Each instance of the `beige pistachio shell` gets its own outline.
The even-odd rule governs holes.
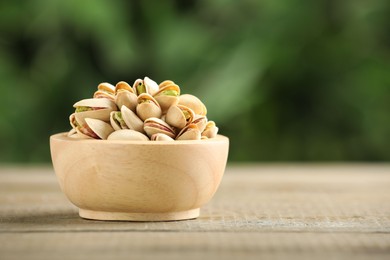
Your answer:
[[[117,94],[119,92],[124,91],[128,91],[132,93],[134,93],[134,91],[132,87],[126,82],[125,81],[121,81],[117,83],[115,87],[115,94]]]
[[[217,135],[218,131],[219,130],[214,121],[209,121],[206,126],[204,131],[202,132],[202,136],[206,136],[208,138],[213,138]]]
[[[129,129],[134,130],[139,132],[144,133],[144,127],[143,129],[144,124],[142,120],[131,110],[125,106],[122,106],[121,111],[121,113],[122,117],[126,124]]]
[[[112,111],[110,114],[110,121],[111,125],[115,131],[123,129],[128,129],[128,128],[125,122],[122,117],[122,113],[119,111]]]
[[[168,85],[176,84],[172,81],[170,80],[166,80],[162,82],[159,84],[159,89],[160,89]]]
[[[153,80],[148,77],[145,77],[143,81],[145,86],[146,86],[147,92],[148,93],[153,96],[159,89],[159,85]]]
[[[89,127],[85,121],[85,120],[83,117],[82,120],[78,119],[77,117],[79,113],[74,113],[70,115],[69,120],[71,125],[76,132],[77,138],[87,139],[88,138],[93,138],[97,139],[99,138]]]
[[[195,115],[194,120],[191,122],[196,125],[200,131],[201,132],[203,132],[206,127],[207,123],[207,117],[199,115]]]
[[[105,140],[114,130],[111,126],[111,125],[101,120],[90,118],[86,118],[85,120],[90,129],[101,139]]]
[[[195,113],[195,114],[200,115],[206,116],[207,112],[206,106],[202,103],[200,99],[199,100],[196,96],[189,94],[184,94],[179,97],[179,105],[183,105],[188,107],[192,109]]]
[[[189,125],[182,129],[179,133],[176,138],[176,140],[200,140],[201,138],[201,133],[198,128],[195,124],[189,124]]]
[[[162,111],[160,106],[156,100],[150,95],[146,93],[144,93],[139,95],[137,100],[138,104],[136,108],[137,115],[138,115],[140,119],[144,121],[149,118],[154,117],[160,118],[162,114]]]
[[[143,93],[147,93],[147,92],[146,88],[142,79],[137,79],[133,84],[133,90],[134,92],[137,96]]]
[[[107,140],[124,140],[143,141],[148,141],[149,139],[147,136],[137,131],[128,129],[121,129],[123,130],[118,130],[111,133],[107,138]]]
[[[93,98],[89,99],[84,99],[77,102],[72,106],[76,108],[76,112],[81,108],[85,108],[85,111],[81,110],[83,112],[77,112],[75,113],[77,118],[77,121],[81,123],[81,124],[85,124],[85,118],[92,118],[101,120],[106,121],[108,122],[110,118],[110,113],[113,111],[117,110],[117,108],[114,102],[108,99],[104,98]]]
[[[155,133],[157,134],[153,134],[151,137],[151,140],[154,141],[174,141],[174,139],[165,134],[161,133]]]
[[[104,83],[100,83],[97,88],[99,89],[94,93],[93,97],[96,98],[106,98],[110,100],[114,100],[115,87],[109,83],[105,82]]]
[[[133,87],[134,93],[138,96],[143,93],[147,93],[153,96],[159,89],[159,88],[158,84],[154,81],[147,77],[146,77],[142,80],[143,79],[138,79],[134,82]]]
[[[136,111],[137,103],[137,96],[133,93],[129,91],[122,91],[124,90],[117,92],[116,96],[115,97],[115,102],[119,109],[120,108],[123,106],[125,106],[127,107],[134,112]]]
[[[169,108],[166,114],[166,119],[165,119],[168,124],[174,127],[181,129],[185,127],[185,126],[193,121],[195,115],[193,111],[188,107],[181,105],[174,105]]]
[[[156,118],[149,118],[145,120],[144,125],[144,129],[146,133],[149,137],[153,136],[155,134],[161,133],[166,135],[172,138],[175,138],[175,133],[173,129],[165,122],[160,119]]]
[[[109,108],[112,110],[117,110],[116,104],[113,101],[106,98],[91,98],[89,99],[84,99],[77,102],[73,105],[74,108],[81,107],[89,107],[97,109],[108,108]]]
[[[97,89],[108,93],[113,94],[115,93],[115,86],[112,85],[112,84],[105,82],[103,82],[98,85]]]
[[[154,97],[161,107],[163,115],[172,105],[177,105],[179,101],[180,90],[179,86],[173,83],[169,85],[167,84],[158,91],[154,96]]]

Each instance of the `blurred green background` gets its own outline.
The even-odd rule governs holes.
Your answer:
[[[390,161],[390,0],[337,0],[245,1],[220,0],[208,1],[115,1],[38,0],[34,1],[0,1],[0,86],[1,90],[0,115],[0,162],[50,162],[48,138],[51,134],[69,130],[68,116],[73,112],[72,104],[77,101],[91,96],[100,82],[116,82],[123,80],[133,83],[136,78],[148,76],[158,82],[171,78],[180,85],[183,92],[197,95],[208,107],[208,117],[217,122],[221,134],[227,135],[231,141],[229,161]]]

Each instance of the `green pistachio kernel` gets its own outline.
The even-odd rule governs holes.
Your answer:
[[[90,107],[80,106],[78,107],[76,107],[76,112],[75,110],[76,113],[81,112],[90,111],[94,109]]]
[[[142,93],[146,93],[146,88],[144,84],[140,82],[136,87],[138,95]]]
[[[189,120],[191,116],[191,115],[188,111],[184,110],[182,110],[183,113],[185,117],[186,121],[190,121]]]
[[[178,96],[178,92],[175,90],[167,90],[162,92],[163,95],[174,96]]]

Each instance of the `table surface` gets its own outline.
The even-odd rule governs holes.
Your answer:
[[[87,220],[79,218],[77,210],[62,194],[51,166],[0,166],[0,259],[109,259],[219,259],[237,259],[242,257],[252,259],[390,259],[390,164],[249,164],[228,166],[220,187],[213,199],[201,209],[201,216],[195,220],[164,222],[120,222]]]

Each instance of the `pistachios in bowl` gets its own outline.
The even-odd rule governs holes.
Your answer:
[[[159,84],[147,77],[143,79],[136,79],[132,86],[123,81],[118,82],[115,86],[109,83],[100,83],[92,98],[80,100],[73,105],[75,112],[69,118],[72,127],[67,136],[74,138],[88,138],[108,140],[172,141],[179,140],[197,140],[213,138],[218,134],[218,128],[214,121],[209,121],[207,117],[207,108],[199,98],[190,94],[182,94],[179,86],[171,80],[165,80]]]

